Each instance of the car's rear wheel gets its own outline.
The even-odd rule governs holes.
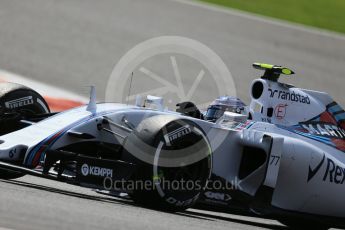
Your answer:
[[[133,191],[132,196],[135,202],[150,208],[173,212],[184,210],[194,205],[201,193],[205,188],[211,172],[211,150],[207,139],[200,128],[191,121],[178,119],[168,116],[156,116],[143,121],[130,139],[125,145],[126,149],[130,149],[139,151],[134,154],[140,158],[144,155],[149,156],[145,159],[140,159],[141,165],[135,178],[136,185]],[[135,149],[128,145],[136,145]]]
[[[4,135],[18,130],[26,126],[25,124],[18,122],[19,118],[25,119],[25,117],[40,114],[46,114],[50,112],[49,107],[45,100],[40,94],[33,90],[29,88],[19,84],[11,83],[0,83],[0,135]],[[0,179],[13,179],[18,178],[24,176],[24,174],[16,172],[3,169],[0,169]],[[21,163],[19,160],[14,163]]]

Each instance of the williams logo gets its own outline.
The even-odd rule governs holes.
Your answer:
[[[83,176],[88,176],[89,172],[89,166],[87,164],[83,164],[81,168],[81,172]]]
[[[6,102],[5,103],[6,108],[10,109],[14,109],[20,107],[22,107],[28,105],[33,104],[33,98],[32,96],[29,96],[21,98]]]
[[[323,173],[323,181],[326,182],[337,184],[344,184],[345,182],[345,168],[339,165],[331,159],[326,157],[324,153],[322,160],[313,170],[309,165],[308,182],[316,175],[320,172],[321,168],[325,168],[322,166],[326,165],[326,169]]]
[[[94,166],[90,166],[86,164],[83,164],[81,168],[81,172],[83,176],[91,176],[108,177],[112,177],[113,175],[113,171],[112,169],[99,167]]]
[[[171,142],[172,142],[178,139],[191,133],[192,131],[189,125],[185,125],[185,126],[179,128],[165,135],[164,137],[167,146],[171,146]]]

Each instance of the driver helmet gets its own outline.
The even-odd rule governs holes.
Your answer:
[[[228,111],[231,112],[241,114],[245,114],[246,112],[246,106],[239,98],[231,96],[221,96],[211,103],[207,110],[206,114],[205,115],[205,120],[206,120],[214,122],[218,120],[219,118],[223,116],[224,112]]]

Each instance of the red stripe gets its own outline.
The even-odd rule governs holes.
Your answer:
[[[327,112],[323,112],[320,117],[320,121],[322,122],[326,122],[331,123],[335,125],[337,125],[337,121],[336,120],[332,114],[326,111]]]
[[[42,153],[45,149],[46,148],[42,146],[38,152],[36,154],[33,160],[33,162],[32,166],[35,167],[39,164],[39,159]]]
[[[66,110],[74,108],[79,106],[84,105],[84,104],[78,101],[71,100],[60,98],[55,98],[47,96],[44,96],[45,99],[48,104],[51,111],[57,112]]]
[[[39,160],[41,156],[41,155],[47,148],[46,144],[45,146],[40,147],[40,148],[36,154],[33,160],[33,164],[32,162],[33,167],[35,167],[39,164]],[[63,131],[59,131],[61,132],[56,133],[53,137],[49,139],[46,143],[48,145],[54,141]]]
[[[58,112],[74,108],[80,106],[85,104],[79,101],[60,98],[56,98],[48,96],[44,96],[45,99],[49,106],[51,111]],[[0,78],[0,82],[8,82],[7,80],[1,77]]]

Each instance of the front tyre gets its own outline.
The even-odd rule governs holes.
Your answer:
[[[132,197],[135,202],[151,208],[172,212],[181,211],[191,207],[196,203],[201,193],[205,188],[211,172],[211,149],[207,139],[200,128],[194,123],[189,120],[176,119],[175,117],[160,115],[144,120],[125,145],[126,149],[140,151],[141,157],[136,151],[136,155],[140,160],[140,169],[135,177],[136,185],[132,192]],[[153,186],[144,186],[150,184]]]
[[[0,83],[0,135],[4,135],[16,131],[25,127],[22,123],[18,122],[18,118],[26,118],[24,117],[40,114],[46,114],[50,112],[49,108],[46,102],[42,96],[35,91],[29,88],[19,84],[11,83]],[[3,169],[0,169],[0,179],[13,179],[18,178],[24,176],[24,174],[16,172]],[[16,163],[21,164],[20,160],[15,162],[9,162],[12,163]]]

